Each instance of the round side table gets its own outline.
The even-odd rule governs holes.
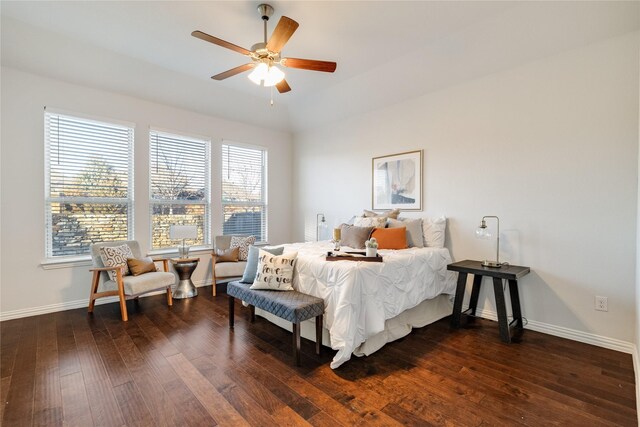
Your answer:
[[[180,299],[190,298],[198,295],[197,289],[191,279],[192,274],[199,262],[199,258],[172,258],[171,262],[178,275],[179,280],[173,292],[173,298]]]

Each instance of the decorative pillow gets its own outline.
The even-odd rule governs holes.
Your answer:
[[[228,249],[216,249],[215,252],[216,258],[216,262],[238,262],[239,259],[240,247],[232,247]]]
[[[446,217],[442,216],[437,218],[423,218],[422,225],[424,242],[425,246],[430,247],[443,248],[445,241]]]
[[[362,249],[365,247],[365,243],[369,238],[375,227],[360,227],[353,225],[341,224],[341,245],[346,246],[357,249]]]
[[[124,244],[125,245],[109,247],[107,246],[100,248],[100,255],[105,267],[122,267],[122,276],[130,274],[127,263],[127,259],[135,257],[128,245]],[[111,280],[116,280],[116,271],[107,271],[108,274]]]
[[[354,225],[360,227],[367,227],[384,228],[386,224],[387,217],[381,216],[377,216],[375,217],[355,217]]]
[[[157,271],[156,266],[151,257],[146,257],[141,259],[129,258],[127,260],[127,264],[130,271],[133,276],[137,276],[145,273]]]
[[[239,261],[246,261],[248,255],[249,247],[255,243],[257,237],[253,236],[244,237],[238,236],[231,236],[230,247],[231,248],[239,247],[239,258],[238,256]]]
[[[371,237],[376,238],[378,245],[378,249],[407,249],[406,231],[406,227],[399,227],[397,228],[377,228],[373,230]]]
[[[274,255],[264,250],[259,250],[258,259],[258,265],[255,280],[249,289],[257,289],[280,290],[286,291],[293,290],[292,286],[294,267],[297,255],[297,252],[289,253],[280,256]]]
[[[259,248],[255,246],[251,246],[248,253],[247,262],[242,279],[239,281],[242,283],[254,283],[258,267],[258,263],[259,251],[262,250],[270,253],[274,255],[282,255],[284,247],[268,248]]]
[[[417,219],[401,218],[397,220],[393,219],[388,219],[388,228],[393,228],[406,227],[407,233],[407,241],[408,247],[415,247],[420,248],[424,247],[423,238],[422,219]]]
[[[381,217],[397,219],[400,213],[400,209],[398,207],[397,209],[386,211],[380,213],[372,211],[366,210],[364,210],[363,215],[365,217]]]

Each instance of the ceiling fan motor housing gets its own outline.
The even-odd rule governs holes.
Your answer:
[[[260,4],[257,8],[260,14],[262,19],[266,21],[272,15],[274,11],[273,7],[268,4]]]

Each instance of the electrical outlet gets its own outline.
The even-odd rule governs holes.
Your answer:
[[[603,296],[595,296],[595,310],[608,312],[608,298]]]

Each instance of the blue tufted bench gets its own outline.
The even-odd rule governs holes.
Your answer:
[[[235,297],[249,304],[252,324],[255,320],[255,307],[259,308],[293,323],[293,338],[294,356],[296,365],[300,366],[300,322],[315,317],[316,327],[316,354],[320,354],[324,307],[323,299],[295,291],[257,290],[250,289],[251,284],[247,284],[236,281],[232,281],[227,284],[227,293],[229,297],[229,326],[232,330],[234,326],[234,315]]]

